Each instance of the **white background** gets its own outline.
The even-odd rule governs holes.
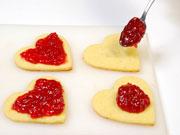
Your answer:
[[[0,0],[0,24],[22,24],[45,25],[101,25],[124,25],[131,17],[136,16],[140,16],[148,0],[73,0],[14,0]],[[170,135],[180,135],[180,128],[179,124],[180,118],[180,109],[179,105],[180,101],[180,88],[179,84],[180,78],[180,34],[180,0],[156,0],[146,20],[148,29],[147,30],[150,38],[150,42],[152,46],[152,50],[157,77],[160,89],[161,96],[168,127]]]

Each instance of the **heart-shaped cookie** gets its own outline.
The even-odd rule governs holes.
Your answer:
[[[72,68],[72,61],[70,49],[67,41],[61,36],[60,36],[55,33],[52,33],[48,35],[46,34],[43,35],[38,37],[36,43],[34,43],[34,45],[20,49],[16,54],[15,57],[15,62],[17,66],[23,69],[29,70],[33,70],[52,71],[62,71],[71,70]]]
[[[10,119],[14,121],[21,122],[25,122],[42,123],[49,124],[64,123],[64,122],[66,118],[66,113],[67,105],[66,98],[64,92],[63,86],[61,84],[57,79],[50,77],[42,77],[40,78],[35,80],[30,83],[26,91],[22,92],[15,93],[8,97],[4,105],[4,112],[6,116]]]
[[[154,125],[155,121],[154,104],[152,93],[149,87],[145,81],[139,78],[130,76],[126,76],[128,77],[123,77],[115,82],[115,83],[112,89],[109,89],[98,92],[93,98],[92,103],[93,108],[97,114],[98,114],[103,117],[109,119],[120,122],[130,123],[148,125]],[[147,94],[150,100],[150,105],[143,111],[139,113],[132,113],[122,110],[117,104],[116,99],[118,88],[123,85],[128,84],[126,83],[130,83],[135,85],[141,88],[145,94]]]
[[[83,58],[86,63],[94,67],[108,70],[125,71],[130,71],[134,72],[139,71],[140,67],[140,62],[138,54],[137,48],[131,47],[123,47],[119,45],[119,39],[120,35],[119,34],[115,34],[113,35],[107,36],[104,40],[102,44],[98,44],[92,45],[86,48],[83,54]]]

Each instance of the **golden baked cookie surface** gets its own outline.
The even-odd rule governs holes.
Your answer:
[[[94,67],[108,70],[125,71],[130,71],[135,72],[140,70],[140,61],[137,48],[131,47],[132,48],[128,47],[127,48],[119,46],[119,34],[116,34],[108,36],[104,39],[103,43],[99,44],[92,45],[86,48],[83,54],[83,58],[86,63]]]

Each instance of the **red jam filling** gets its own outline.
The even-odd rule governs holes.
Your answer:
[[[66,59],[66,54],[63,47],[63,42],[58,36],[56,33],[51,33],[46,37],[42,39],[39,39],[36,43],[35,48],[31,48],[25,51],[20,54],[22,58],[26,59],[25,60],[34,64],[40,63],[50,65],[59,65],[65,63]]]
[[[25,94],[18,97],[12,106],[12,109],[16,110],[17,112],[29,114],[31,117],[32,118],[39,118],[45,116],[59,115],[59,114],[63,112],[65,106],[63,96],[63,89],[60,83],[54,80],[40,79],[38,79],[35,84],[34,89]]]
[[[120,41],[119,41],[122,46],[125,47],[130,47],[132,46],[137,47],[137,45],[140,41],[145,33],[146,27],[145,21],[144,23],[141,19],[140,19],[136,17],[135,17],[133,18],[132,18],[124,28],[122,32],[121,31]]]
[[[148,96],[148,95],[145,94],[138,86],[128,83],[119,87],[116,99],[117,103],[117,104],[122,110],[132,113],[139,113],[145,110],[150,104],[150,100]]]

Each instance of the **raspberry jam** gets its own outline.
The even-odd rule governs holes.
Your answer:
[[[135,17],[133,18],[132,18],[124,28],[122,32],[121,31],[120,41],[119,41],[122,46],[125,47],[130,47],[132,46],[137,47],[137,45],[140,41],[144,35],[145,34],[146,26],[145,22],[144,22],[140,19],[136,17]]]
[[[65,106],[63,96],[63,89],[60,83],[54,80],[40,79],[38,79],[35,84],[34,89],[25,94],[18,97],[12,106],[12,109],[16,110],[17,112],[29,114],[31,117],[32,118],[39,118],[44,116],[48,116],[57,115],[63,112]]]
[[[22,58],[26,59],[25,60],[34,64],[40,63],[50,65],[59,65],[65,63],[66,59],[66,54],[63,47],[63,42],[58,36],[56,33],[51,33],[46,37],[42,39],[39,39],[36,43],[35,48],[31,48],[25,51],[20,54]]]
[[[145,94],[138,86],[128,83],[119,87],[116,99],[117,103],[117,104],[122,110],[132,113],[139,113],[145,110],[150,104],[150,100],[148,96],[148,95]]]

